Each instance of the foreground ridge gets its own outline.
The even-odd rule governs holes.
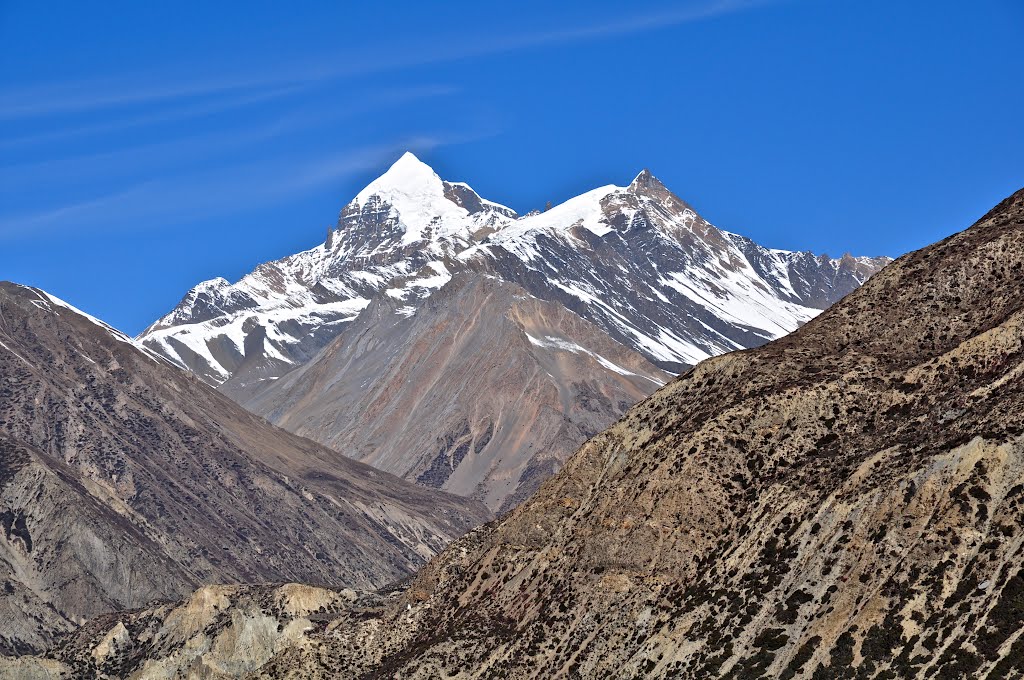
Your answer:
[[[268,678],[393,677],[775,678],[1016,677],[1024,670],[1024,639],[1019,632],[1024,605],[1024,422],[1024,189],[1003,202],[970,229],[902,258],[801,330],[765,347],[706,360],[629,411],[619,423],[589,442],[536,495],[505,517],[458,539],[401,590],[332,615],[330,623],[281,650],[251,676]],[[105,639],[98,628],[90,639],[78,639],[57,656],[67,664]],[[139,668],[144,648],[128,639],[121,669]]]

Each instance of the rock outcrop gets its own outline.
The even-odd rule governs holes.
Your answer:
[[[55,680],[62,678],[102,677],[107,678],[202,678],[206,680],[224,680],[241,677],[258,669],[283,650],[304,641],[312,634],[325,632],[328,622],[342,609],[353,610],[367,597],[350,590],[335,590],[296,584],[254,586],[209,586],[196,590],[186,601],[158,605],[147,609],[97,618],[65,638],[50,654],[60,659],[0,658],[0,677]]]

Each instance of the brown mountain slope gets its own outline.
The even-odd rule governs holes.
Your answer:
[[[385,296],[376,301],[313,361],[299,368],[243,405],[290,431],[314,439],[346,455],[421,484],[481,499],[494,510],[505,509],[531,495],[583,442],[618,419],[626,409],[661,386],[670,377],[639,354],[611,339],[600,329],[557,304],[535,299],[519,286],[478,274],[462,273],[414,309]]]
[[[425,569],[398,603],[384,609],[375,623],[346,620],[316,648],[296,647],[274,663],[303,677],[321,668],[361,667],[365,676],[427,677],[462,668],[472,677],[1006,677],[1024,670],[1024,572],[1024,483],[1024,192],[1017,193],[967,231],[901,259],[803,329],[763,348],[708,360],[630,411],[620,423],[590,442],[539,493],[504,520],[463,539]],[[356,635],[374,635],[373,654],[353,644]]]
[[[0,569],[1,652],[45,647],[54,632],[106,611],[140,606],[156,598],[179,598],[201,584],[292,580],[369,588],[405,576],[455,537],[487,517],[482,505],[410,484],[350,460],[270,425],[186,373],[145,352],[122,335],[35,289],[0,283]]]
[[[792,335],[759,349],[709,359],[633,408],[617,425],[587,443],[538,493],[503,519],[468,534],[427,565],[401,594],[339,613],[325,628],[287,645],[254,675],[260,677],[661,678],[1006,678],[1024,674],[1024,330],[1024,195],[1021,190],[970,229],[895,262],[846,299]],[[170,655],[131,637],[116,668],[138,668],[150,651],[164,660]],[[61,658],[70,661],[88,654],[102,640],[103,628],[61,649]]]

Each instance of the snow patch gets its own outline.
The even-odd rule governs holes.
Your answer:
[[[659,385],[664,383],[647,376],[630,371],[614,363],[602,356],[566,339],[548,335],[543,338],[538,338],[526,332],[525,334],[530,343],[538,347],[554,349],[590,356],[607,369],[622,375],[644,378]]]

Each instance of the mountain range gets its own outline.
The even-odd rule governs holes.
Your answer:
[[[899,259],[798,331],[760,347],[705,360],[630,409],[618,423],[586,443],[553,478],[508,514],[459,538],[407,583],[369,593],[323,590],[304,594],[298,587],[203,589],[185,601],[112,616],[80,629],[47,658],[10,662],[29,677],[97,669],[108,677],[153,677],[187,671],[192,677],[327,678],[649,678],[1015,678],[1024,673],[1024,483],[1024,193],[1021,189],[961,233]],[[237,645],[245,630],[272,626],[273,632],[257,644]]]
[[[890,258],[830,257],[768,249],[711,225],[646,170],[625,187],[605,185],[547,210],[523,215],[480,196],[465,183],[446,181],[408,152],[345,207],[323,245],[262,265],[233,285],[222,278],[200,283],[169,313],[140,334],[138,341],[277,425],[411,481],[483,500],[494,511],[505,511],[531,494],[576,448],[682,369],[723,352],[754,347],[793,330],[860,285]]]
[[[190,290],[176,308],[143,331],[138,340],[232,394],[249,395],[262,383],[306,362],[381,293],[404,303],[403,313],[413,315],[417,303],[462,270],[482,271],[519,285],[538,298],[558,301],[667,370],[679,370],[726,351],[754,347],[794,329],[858,286],[890,258],[832,257],[763,248],[743,237],[714,228],[645,169],[627,187],[606,186],[582,194],[548,210],[519,217],[512,209],[482,198],[465,183],[445,181],[408,151],[383,175],[369,184],[342,210],[337,224],[321,246],[262,265],[233,285],[222,278],[203,282]]]

